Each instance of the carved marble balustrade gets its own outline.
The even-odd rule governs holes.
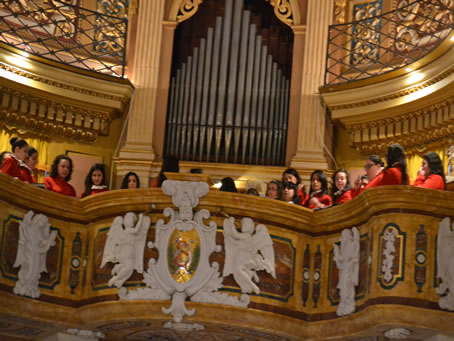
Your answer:
[[[402,186],[393,186],[370,189],[348,203],[316,212],[282,202],[242,194],[219,192],[203,183],[173,182],[161,189],[114,190],[79,200],[46,191],[0,174],[0,335],[40,339],[58,332],[67,333],[77,330],[110,340],[143,340],[158,336],[176,339],[185,335],[186,340],[207,339],[209,335],[228,340],[243,338],[250,340],[342,340],[372,337],[375,341],[400,332],[415,340],[423,340],[438,334],[454,337],[454,307],[449,305],[450,293],[442,285],[454,287],[454,283],[439,278],[438,269],[449,269],[449,264],[437,256],[437,239],[441,220],[454,217],[454,193]],[[39,252],[46,255],[46,271],[40,271],[38,298],[13,293],[15,286],[25,265],[17,266],[18,249],[24,217],[29,211],[46,216],[50,227],[46,233],[55,237],[52,246]],[[338,287],[341,265],[349,262],[340,258],[348,246],[340,237],[345,228],[355,232],[352,242],[359,243],[359,258],[353,254],[359,273],[357,281],[345,279],[343,290],[351,295],[354,282],[354,311],[341,316],[337,312],[341,299]],[[117,274],[124,270],[125,281],[109,287],[114,268]],[[130,232],[130,237],[115,236],[113,225]],[[451,238],[447,222],[443,234]],[[446,296],[442,309],[439,301]],[[246,285],[253,282],[252,291]]]

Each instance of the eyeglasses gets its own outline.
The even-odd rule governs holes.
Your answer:
[[[376,165],[377,164],[366,164],[364,168],[366,170],[367,170]]]

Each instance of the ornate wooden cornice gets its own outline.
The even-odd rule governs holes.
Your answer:
[[[22,129],[26,129],[35,134],[61,137],[85,143],[92,143],[100,136],[108,135],[111,122],[122,114],[133,92],[133,86],[120,78],[117,83],[115,78],[108,79],[85,73],[72,72],[60,68],[56,65],[44,64],[20,52],[0,46],[0,118],[0,122],[6,125],[12,125]]]

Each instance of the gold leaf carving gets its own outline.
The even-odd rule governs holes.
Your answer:
[[[274,12],[278,19],[282,21],[284,23],[290,26],[293,24],[293,13],[291,3],[287,0],[267,0],[274,8]]]
[[[177,16],[177,21],[180,22],[184,21],[188,19],[194,15],[197,11],[199,7],[199,6],[202,2],[202,0],[184,0],[181,4],[180,6],[179,13]]]

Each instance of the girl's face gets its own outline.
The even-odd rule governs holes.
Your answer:
[[[430,174],[430,168],[428,163],[424,158],[422,164],[422,169],[424,172],[426,176]]]
[[[284,176],[284,182],[290,182],[296,184],[297,184],[297,178],[293,175],[289,173],[286,173]]]
[[[38,162],[38,154],[37,152],[29,156],[25,162],[28,167],[33,170],[35,170],[37,162]]]
[[[69,174],[70,170],[70,163],[69,161],[65,159],[61,159],[58,164],[57,169],[58,176],[62,178],[66,178]]]
[[[273,183],[268,184],[267,197],[273,199],[278,199],[278,188],[277,184]]]
[[[133,175],[129,175],[128,180],[128,189],[136,189],[137,187],[137,180],[135,176]]]
[[[335,183],[338,190],[343,190],[345,187],[347,183],[347,177],[346,173],[342,172],[340,172],[336,174],[335,179]]]
[[[292,200],[294,196],[295,190],[292,188],[290,188],[287,186],[284,187],[283,196],[283,200],[287,202],[293,201]]]
[[[91,177],[93,185],[100,186],[103,180],[103,175],[101,171],[99,170],[94,170]]]
[[[28,151],[29,147],[27,145],[21,148],[17,147],[16,146],[14,154],[20,160],[25,161],[28,157]]]
[[[318,175],[314,174],[311,180],[312,191],[317,191],[321,190],[322,186],[322,185],[318,177]]]

